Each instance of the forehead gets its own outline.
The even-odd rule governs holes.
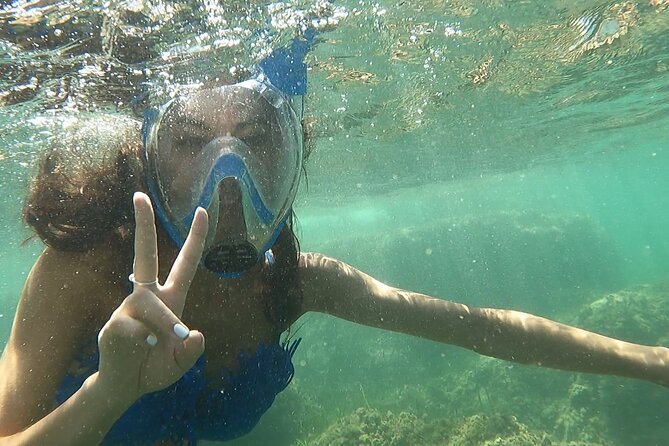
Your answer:
[[[227,121],[244,122],[271,123],[275,121],[274,117],[276,110],[260,93],[251,89],[234,85],[204,90],[200,91],[176,101],[169,114],[168,119],[193,117],[199,120],[216,122],[222,120]]]

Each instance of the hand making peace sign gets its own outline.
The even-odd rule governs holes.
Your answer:
[[[136,224],[135,237],[135,258],[131,280],[134,286],[133,291],[114,312],[99,334],[98,343],[100,354],[99,379],[112,391],[128,393],[135,397],[167,387],[189,370],[204,350],[204,337],[200,332],[188,329],[180,320],[188,291],[199,264],[208,228],[207,212],[200,208],[196,211],[190,232],[164,284],[157,283],[158,267],[157,239],[153,207],[147,194],[137,192],[133,198]]]

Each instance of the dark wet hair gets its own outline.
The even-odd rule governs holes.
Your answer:
[[[135,121],[119,116],[123,121],[123,125],[111,127],[104,135],[98,130],[114,118],[108,115],[100,120],[93,120],[91,125],[80,125],[69,131],[63,131],[60,138],[44,153],[38,163],[38,169],[31,183],[23,208],[23,217],[45,244],[58,250],[80,252],[86,251],[111,238],[124,242],[135,227],[131,194],[138,190],[145,190],[142,165],[140,157],[139,124]]]
[[[122,256],[121,263],[131,268],[133,258],[134,214],[132,198],[135,191],[147,191],[138,122],[122,118],[131,123],[123,130],[107,135],[115,141],[108,142],[105,135],[97,134],[98,143],[90,141],[90,130],[77,129],[67,138],[60,139],[57,145],[47,150],[41,158],[23,207],[23,217],[45,244],[57,250],[73,252],[84,252],[103,244],[119,247]],[[292,218],[280,234],[272,248],[275,260],[273,267],[264,265],[259,276],[262,292],[269,296],[265,314],[280,332],[288,328],[290,315],[295,313],[301,304],[301,295],[298,278],[299,243],[293,231]]]

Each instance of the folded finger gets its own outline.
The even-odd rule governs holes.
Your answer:
[[[185,326],[169,307],[159,298],[155,294],[148,290],[141,287],[135,291],[125,300],[120,309],[123,314],[139,321],[147,326],[151,332],[156,335],[158,339],[162,338],[166,339],[171,338],[184,338],[184,330],[187,335],[188,330]]]
[[[188,371],[195,363],[199,357],[203,354],[205,347],[204,336],[198,331],[192,330],[187,338],[183,342],[176,345],[174,351],[174,358],[180,369],[184,372]]]
[[[128,345],[128,341],[130,341],[129,345],[132,349],[139,348],[143,350],[151,347],[156,344],[151,339],[157,339],[148,326],[140,321],[126,314],[119,314],[112,318],[103,328],[100,332],[98,338],[98,344],[100,349],[112,348],[117,350],[122,345]]]

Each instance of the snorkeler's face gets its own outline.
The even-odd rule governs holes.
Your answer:
[[[227,148],[224,143],[212,149],[217,153],[212,153],[205,148],[209,143],[219,137],[232,137],[248,146],[258,165],[253,167],[262,170],[262,175],[255,175],[254,180],[260,182],[258,186],[264,189],[274,188],[273,180],[282,174],[278,169],[282,167],[275,157],[282,155],[280,149],[284,144],[280,128],[272,106],[257,92],[245,88],[237,87],[232,95],[228,92],[224,96],[219,90],[206,90],[176,102],[166,115],[158,133],[159,144],[163,147],[173,147],[170,154],[161,165],[162,174],[173,179],[167,183],[165,191],[174,203],[187,202],[193,194],[192,190],[203,187],[192,174],[191,166],[205,164],[208,160],[226,153],[233,153],[237,151],[239,144],[232,144]],[[243,161],[248,163],[248,152],[242,155]]]
[[[176,241],[184,238],[197,206],[206,207],[210,216],[210,229],[207,244],[215,254],[208,257],[211,265],[224,265],[228,254],[245,259],[258,259],[271,245],[279,233],[290,211],[299,179],[302,157],[302,143],[301,126],[286,97],[269,85],[253,81],[201,91],[167,104],[147,128],[146,144],[147,158],[160,205],[160,214]]]

